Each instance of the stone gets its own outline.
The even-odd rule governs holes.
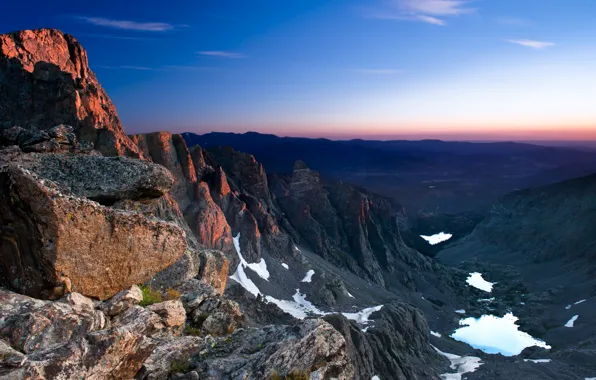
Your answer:
[[[171,327],[179,327],[183,326],[186,320],[186,312],[184,308],[182,303],[178,300],[171,300],[154,304],[147,307],[147,309],[159,315],[166,326]]]
[[[72,126],[79,140],[91,142],[102,154],[109,156],[121,155],[139,158],[143,156],[138,148],[125,134],[115,108],[88,65],[87,53],[76,39],[72,36],[53,29],[38,29],[21,31],[0,35],[0,129],[17,126],[34,131],[44,131],[57,125],[64,124]]]
[[[63,302],[76,307],[85,308],[92,310],[95,308],[94,301],[89,298],[84,296],[79,293],[75,292],[68,294],[62,298]]]
[[[0,377],[11,379],[78,379],[99,380],[108,379],[112,380],[127,379],[132,379],[152,352],[155,345],[150,339],[132,331],[114,328],[90,333],[52,349],[38,352],[27,356],[27,359],[21,367],[7,371],[0,369]]]
[[[7,340],[13,348],[27,354],[61,345],[71,340],[75,340],[90,332],[103,329],[108,326],[108,322],[103,312],[89,308],[87,304],[71,305],[64,302],[54,302],[38,300],[12,292],[0,289],[0,338]]]
[[[184,308],[189,312],[199,307],[204,300],[218,296],[218,292],[211,286],[203,282],[198,279],[191,279],[178,288],[181,293],[180,299],[183,304]]]
[[[113,317],[112,322],[113,327],[125,328],[143,335],[150,336],[150,337],[167,335],[168,331],[160,316],[149,310],[140,306],[132,306],[120,314]]]
[[[58,298],[69,292],[77,292],[89,297],[105,300],[115,295],[118,291],[149,280],[158,272],[166,268],[180,258],[188,248],[184,231],[177,226],[163,221],[150,220],[139,214],[110,209],[85,198],[77,197],[61,188],[52,181],[43,178],[31,171],[20,167],[17,163],[0,161],[0,226],[0,256],[2,260],[0,269],[7,286],[22,293],[40,298]]]
[[[283,378],[295,370],[311,379],[354,379],[354,368],[346,352],[346,342],[342,335],[326,322],[319,319],[306,319],[293,326],[272,325],[261,329],[239,329],[229,336],[212,340],[205,338],[202,349],[199,356],[195,356],[191,362],[202,379],[210,380],[234,378],[255,379],[268,379],[275,375]]]
[[[158,380],[168,378],[172,370],[173,363],[187,362],[191,356],[199,355],[202,345],[203,339],[195,336],[183,336],[169,339],[157,346],[153,352],[145,362],[135,378],[139,380]]]
[[[199,252],[200,262],[200,270],[197,277],[199,279],[203,282],[211,286],[221,295],[223,295],[227,283],[229,266],[229,262],[225,255],[222,252],[213,250],[202,250]]]
[[[130,289],[123,290],[119,292],[113,297],[108,300],[103,302],[99,307],[106,315],[110,316],[114,316],[120,314],[125,311],[131,307],[136,305],[140,303],[143,298],[143,294],[141,290],[137,285],[133,285]]]
[[[26,154],[21,156],[18,163],[20,167],[34,172],[46,180],[50,180],[67,189],[75,195],[109,205],[121,200],[141,200],[158,198],[166,194],[172,186],[174,180],[170,172],[163,166],[144,161],[122,157],[107,157],[88,155],[58,154],[46,154],[32,155]]]

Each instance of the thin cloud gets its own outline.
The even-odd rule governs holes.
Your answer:
[[[213,67],[197,66],[172,65],[166,65],[158,67],[139,66],[133,65],[127,65],[109,66],[104,65],[100,66],[96,66],[99,68],[106,69],[122,69],[126,70],[149,71],[167,71],[190,70],[195,70],[199,71],[208,70],[213,70]]]
[[[117,66],[109,66],[101,65],[103,66],[98,66],[99,68],[108,69],[125,69],[129,70],[148,71],[162,71],[162,69],[158,68],[149,67],[143,66],[123,65]]]
[[[165,69],[174,70],[194,70],[201,71],[210,70],[214,70],[215,68],[214,67],[200,66],[195,66],[175,65],[168,65],[164,66]]]
[[[375,75],[392,75],[401,73],[403,71],[392,69],[355,69],[350,71],[360,74]]]
[[[383,6],[379,9],[363,11],[363,16],[367,18],[372,18],[392,20],[415,21],[441,26],[446,25],[446,22],[441,18],[446,17],[452,17],[474,12],[476,10],[465,6],[468,1],[452,0],[383,0]]]
[[[77,33],[76,36],[80,36],[96,38],[113,39],[124,40],[128,40],[149,41],[153,41],[156,39],[152,38],[135,37],[121,36],[102,34],[97,34],[81,33]]]
[[[536,49],[543,49],[554,46],[555,44],[551,42],[540,41],[523,39],[518,39],[520,40],[506,40],[507,42],[525,47]]]
[[[246,56],[240,53],[225,51],[201,51],[197,53],[204,56],[206,56],[224,58],[237,59],[246,58]]]
[[[532,24],[532,22],[528,20],[520,18],[516,18],[502,17],[503,18],[498,18],[496,19],[497,23],[504,25],[513,26],[528,26]]]
[[[143,31],[159,32],[172,30],[181,27],[188,27],[188,25],[176,25],[160,22],[139,22],[127,20],[118,20],[99,17],[77,17],[86,22],[94,25],[116,29],[128,30]]]

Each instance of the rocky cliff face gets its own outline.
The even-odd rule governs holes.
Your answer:
[[[383,284],[383,270],[402,270],[392,259],[410,269],[428,272],[433,266],[409,251],[400,251],[391,206],[358,189],[343,184],[330,188],[321,183],[318,175],[300,164],[292,178],[270,181],[261,165],[250,155],[227,149],[188,148],[179,134],[158,133],[128,137],[123,134],[114,108],[87,66],[86,53],[73,38],[52,29],[3,34],[0,61],[0,212],[0,377],[15,378],[163,379],[292,378],[331,379],[389,378],[412,379],[436,376],[435,368],[445,364],[428,346],[428,328],[418,310],[400,303],[389,305],[371,318],[375,322],[368,336],[359,324],[317,318],[322,312],[300,320],[280,310],[264,291],[283,297],[287,287],[311,286],[302,273],[313,264],[295,243],[315,248],[319,254],[372,281]],[[338,275],[326,275],[323,264],[312,285],[336,297],[352,297]],[[224,296],[229,273],[240,270],[235,283],[256,281],[264,292],[248,294],[238,284]],[[415,288],[411,272],[399,278],[401,285]],[[357,277],[363,288],[371,285]],[[367,363],[361,370],[355,363]]]
[[[140,157],[140,151],[125,135],[114,106],[89,67],[86,52],[74,37],[56,30],[45,29],[23,31],[0,35],[0,70],[3,74],[0,78],[0,128],[19,126],[26,129],[45,130],[60,124],[72,125],[79,140],[92,142],[97,150],[106,155],[124,155],[134,157]]]

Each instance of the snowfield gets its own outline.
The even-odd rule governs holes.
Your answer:
[[[469,285],[486,292],[491,292],[494,284],[487,281],[483,279],[482,274],[477,272],[473,272],[475,273],[470,273],[469,276],[466,281]]]
[[[435,245],[448,240],[452,238],[453,235],[442,232],[437,234],[429,236],[420,235],[423,239],[427,241],[430,245]]]
[[[565,325],[565,327],[571,328],[574,327],[574,324],[577,319],[578,319],[579,315],[574,315]]]
[[[291,300],[282,300],[263,294],[253,281],[245,275],[245,268],[249,268],[262,278],[268,281],[269,277],[269,273],[266,266],[265,260],[261,259],[260,263],[256,264],[250,264],[246,262],[241,253],[240,242],[240,233],[233,240],[240,262],[234,274],[230,278],[238,283],[245,289],[256,297],[260,294],[264,296],[264,301],[276,304],[279,308],[296,318],[303,319],[309,316],[316,315],[323,316],[331,313],[322,311],[306,299],[306,295],[300,293],[300,289],[297,289]],[[370,322],[368,317],[373,313],[382,309],[383,305],[367,308],[359,312],[355,313],[341,313],[347,318],[355,321],[361,324],[366,324]],[[314,274],[314,270],[309,270],[302,282],[311,282]],[[287,269],[285,264],[281,264]]]
[[[527,347],[534,346],[550,349],[551,347],[544,342],[535,338],[524,332],[518,330],[518,326],[514,323],[519,319],[510,313],[501,318],[491,315],[483,315],[480,319],[470,318],[463,319],[459,322],[462,327],[456,330],[451,336],[454,339],[468,344],[487,353],[492,354],[500,353],[505,356],[513,356],[518,355],[521,351]]]
[[[441,351],[436,347],[432,346],[439,354],[449,359],[451,363],[450,368],[457,371],[456,373],[441,374],[441,380],[461,380],[463,374],[467,373],[474,372],[483,364],[480,358],[476,357],[466,356],[463,357],[453,354],[446,353]]]
[[[312,277],[314,274],[315,273],[312,269],[308,271],[305,276],[301,282],[305,282],[309,283],[312,282]]]

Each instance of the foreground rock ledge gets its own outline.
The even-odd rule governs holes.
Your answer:
[[[53,299],[71,291],[95,298],[108,299],[122,289],[150,280],[155,274],[177,261],[188,248],[184,231],[174,224],[149,219],[139,214],[116,210],[102,206],[85,198],[80,198],[62,190],[54,183],[14,163],[8,163],[0,166],[0,270],[5,284],[21,293],[38,298]]]

